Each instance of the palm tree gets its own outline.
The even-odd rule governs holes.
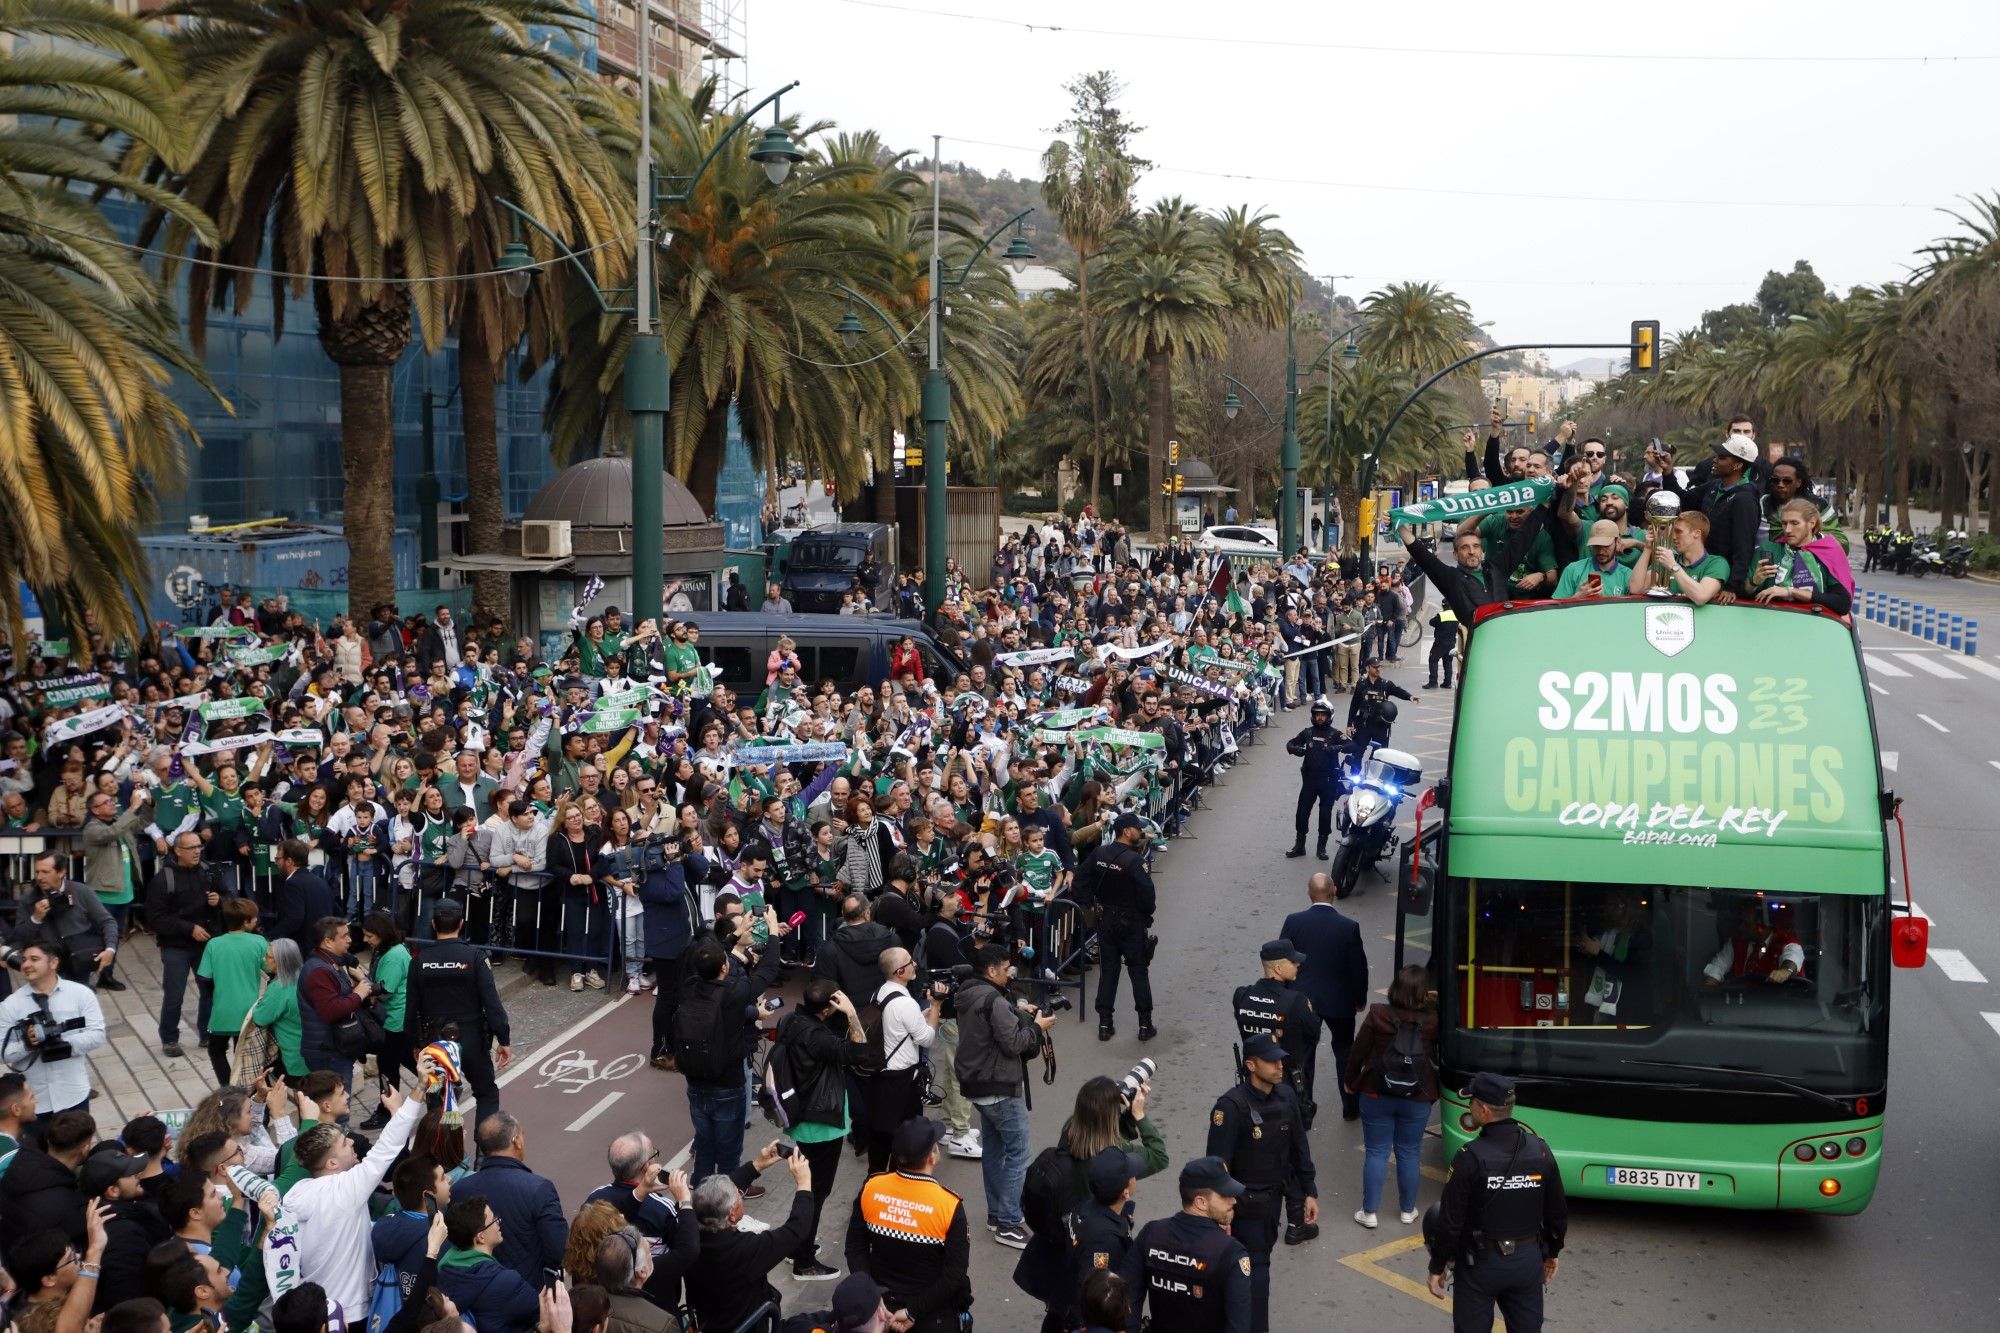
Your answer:
[[[1469,306],[1458,296],[1432,283],[1395,283],[1367,295],[1359,309],[1365,324],[1358,341],[1364,358],[1397,367],[1433,373],[1467,353],[1475,332]]]
[[[351,613],[364,616],[376,602],[393,601],[393,369],[415,333],[434,351],[446,335],[469,254],[490,243],[496,223],[480,213],[487,191],[505,191],[530,213],[555,224],[580,203],[574,168],[562,159],[576,148],[574,93],[588,78],[572,61],[546,50],[531,30],[583,31],[596,20],[590,7],[559,0],[176,0],[157,11],[187,69],[179,113],[191,137],[190,165],[176,180],[182,196],[217,220],[217,242],[200,241],[180,219],[167,219],[166,247],[178,255],[194,240],[197,264],[189,274],[189,332],[200,344],[206,304],[246,306],[267,253],[290,277],[272,286],[280,334],[285,300],[312,294],[322,347],[339,368]],[[616,272],[600,249],[603,280]]]
[[[1155,534],[1165,531],[1165,511],[1159,488],[1166,475],[1166,444],[1173,432],[1173,368],[1180,358],[1218,356],[1227,346],[1227,324],[1232,302],[1225,281],[1225,265],[1214,227],[1191,205],[1177,197],[1160,201],[1121,231],[1105,255],[1106,339],[1116,355],[1146,368],[1148,397],[1149,527]]]
[[[121,169],[109,142],[123,138],[172,163],[186,160],[169,97],[177,69],[171,50],[110,7],[87,0],[0,0],[0,209],[0,600],[18,656],[25,639],[20,589],[24,581],[61,610],[79,640],[89,626],[115,640],[135,639],[148,569],[136,537],[155,488],[183,478],[189,421],[165,390],[173,369],[206,386],[206,375],[188,353],[170,303],[89,196],[92,191],[125,196],[174,214],[193,235],[211,234],[202,213]]]
[[[1302,391],[1298,422],[1303,470],[1306,476],[1336,478],[1341,512],[1350,516],[1359,512],[1358,472],[1384,425],[1416,384],[1418,372],[1363,358],[1353,365],[1333,370],[1331,416],[1325,387]],[[1456,447],[1449,427],[1458,410],[1451,392],[1434,386],[1404,412],[1386,441],[1379,467],[1385,472],[1428,470]],[[1344,547],[1351,550],[1359,534],[1352,523],[1343,531]]]
[[[1099,504],[1104,442],[1102,397],[1098,374],[1089,287],[1091,261],[1107,247],[1114,229],[1130,216],[1135,172],[1131,160],[1088,128],[1079,128],[1075,143],[1057,140],[1043,153],[1043,197],[1059,228],[1078,257],[1074,272],[1091,427],[1090,456],[1092,460],[1090,502],[1094,510]]]

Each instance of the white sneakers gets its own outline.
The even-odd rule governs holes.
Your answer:
[[[627,977],[625,990],[628,995],[636,995],[642,992],[642,985],[641,978],[635,975]]]
[[[1420,1217],[1420,1213],[1417,1209],[1399,1213],[1399,1220],[1402,1224],[1407,1226],[1417,1223]]]
[[[605,981],[602,975],[593,968],[583,975],[583,983],[587,988],[601,990],[605,988]]]
[[[983,1148],[981,1142],[980,1131],[976,1128],[968,1128],[962,1135],[947,1133],[939,1142],[949,1156],[962,1159],[979,1160],[983,1158]]]
[[[1368,1229],[1376,1229],[1378,1225],[1378,1217],[1376,1213],[1358,1209],[1354,1214],[1354,1220],[1360,1225]]]

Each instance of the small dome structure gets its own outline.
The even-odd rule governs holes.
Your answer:
[[[633,479],[630,459],[620,455],[583,460],[562,470],[535,495],[524,511],[523,521],[569,520],[573,530],[604,529],[629,530],[633,524]],[[660,478],[663,522],[666,527],[708,526],[711,520],[686,486],[664,470]]]

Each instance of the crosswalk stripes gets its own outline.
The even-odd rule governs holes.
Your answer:
[[[1959,680],[1966,679],[1962,674],[1921,653],[1905,652],[1898,652],[1894,655],[1900,660],[1929,674],[1942,679]]]
[[[1911,673],[1891,663],[1885,657],[1872,653],[1863,653],[1864,661],[1870,673],[1889,678],[1908,678]]]
[[[1953,664],[1967,668],[1994,679],[2000,679],[2000,666],[1975,656],[1953,657]]]

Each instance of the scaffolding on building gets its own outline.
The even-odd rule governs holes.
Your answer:
[[[747,67],[747,0],[702,0],[703,25],[710,35],[710,45],[701,55],[707,66],[707,75],[715,80],[717,87],[717,105],[730,106],[732,100],[746,93],[750,85]]]

